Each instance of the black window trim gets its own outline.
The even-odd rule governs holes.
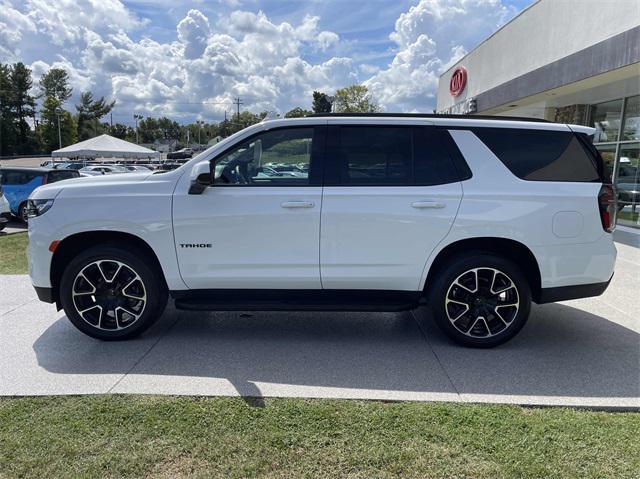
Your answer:
[[[323,185],[327,187],[346,187],[353,188],[384,187],[388,188],[393,187],[421,187],[438,186],[462,182],[472,178],[471,170],[446,126],[436,125],[404,124],[395,124],[391,123],[375,124],[339,123],[327,125],[327,136],[324,160],[325,158]],[[411,164],[410,169],[411,183],[401,182],[395,183],[383,182],[351,183],[342,183],[336,152],[339,129],[344,127],[353,128],[411,128]],[[450,161],[457,176],[454,181],[428,182],[415,182],[415,135],[417,129],[427,129],[440,132],[447,135],[451,146],[455,149],[457,158],[445,152]]]
[[[228,184],[216,183],[210,186],[216,188],[235,188],[240,187],[251,188],[255,187],[259,188],[276,187],[321,187],[323,182],[324,170],[324,160],[325,155],[327,138],[327,126],[318,124],[304,125],[300,125],[296,124],[264,129],[257,132],[234,143],[212,158],[209,162],[213,165],[218,160],[225,156],[241,145],[259,136],[273,131],[297,129],[313,129],[312,146],[309,164],[309,168],[308,183],[301,183],[297,184],[293,183],[273,184],[266,183],[260,184]],[[315,140],[317,135],[318,141]]]

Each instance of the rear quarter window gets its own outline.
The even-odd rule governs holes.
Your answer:
[[[500,160],[515,175],[523,180],[536,181],[597,182],[601,181],[600,169],[597,160],[587,146],[573,132],[542,130],[495,128],[477,128],[472,131]]]

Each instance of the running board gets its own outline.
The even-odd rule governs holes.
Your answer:
[[[190,291],[172,291],[171,295],[175,298],[176,309],[194,311],[339,311],[362,312],[396,312],[414,309],[421,303],[419,292],[396,291],[332,290],[195,290]]]

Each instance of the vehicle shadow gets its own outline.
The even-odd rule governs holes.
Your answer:
[[[595,397],[638,397],[640,393],[640,335],[614,322],[565,304],[534,306],[530,321],[516,338],[503,346],[489,350],[474,350],[454,345],[435,328],[426,311],[402,313],[324,313],[302,312],[289,313],[257,312],[184,313],[170,309],[156,326],[140,339],[116,343],[96,341],[77,332],[62,314],[32,345],[39,365],[49,372],[59,374],[129,374],[136,379],[143,376],[152,392],[194,393],[189,383],[203,378],[225,380],[242,396],[260,397],[263,393],[256,383],[281,385],[281,391],[299,390],[292,395],[315,395],[310,388],[348,388],[352,390],[396,391],[418,393],[410,398],[420,399],[419,393],[450,393]],[[206,395],[207,384],[195,388]]]
[[[533,305],[531,316],[526,326],[514,339],[500,347],[488,350],[472,349],[458,350],[435,327],[428,311],[421,311],[417,317],[435,352],[460,393],[477,394],[640,398],[640,334],[619,324],[572,306],[557,303],[544,305]]]

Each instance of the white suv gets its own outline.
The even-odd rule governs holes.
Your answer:
[[[161,314],[170,295],[179,310],[311,310],[398,311],[428,304],[439,327],[454,340],[468,346],[491,347],[509,340],[525,325],[531,304],[598,295],[605,290],[613,273],[616,253],[611,234],[615,221],[615,199],[601,158],[591,143],[592,128],[519,119],[423,115],[331,115],[263,122],[227,138],[174,171],[84,178],[40,187],[30,196],[30,276],[41,300],[58,304],[75,326],[90,336],[106,340],[130,338],[148,328]]]

